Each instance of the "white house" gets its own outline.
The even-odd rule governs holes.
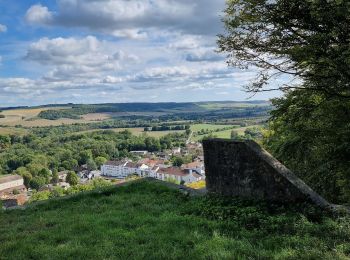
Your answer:
[[[199,161],[194,161],[196,162],[186,163],[188,164],[183,164],[181,167],[182,169],[190,171],[188,170],[190,170],[194,171],[201,175],[205,175],[205,172],[204,163]]]
[[[176,167],[168,167],[170,168],[165,168],[159,169],[159,170],[156,175],[157,175],[157,179],[163,180],[172,179],[173,179],[179,182],[192,183],[203,179],[204,177],[200,174],[196,172],[191,170],[187,170]]]
[[[172,167],[166,166],[162,160],[142,159],[137,164],[127,160],[119,161],[110,161],[105,163],[101,168],[102,176],[119,178],[122,179],[134,174],[136,174],[141,177],[150,177],[166,181],[169,179],[173,179],[179,182],[192,183],[204,179],[205,177],[202,163],[198,162],[187,164],[180,168],[178,167]]]
[[[109,161],[105,163],[105,164],[101,166],[101,172],[102,176],[120,178],[122,179],[128,177],[129,175],[136,174],[138,169],[137,165],[127,160],[123,160],[121,161]]]
[[[198,172],[191,170],[183,170],[187,173],[186,175],[183,179],[185,183],[191,183],[196,182],[202,180],[206,179],[205,178],[205,176],[198,173]]]
[[[131,154],[133,154],[141,156],[147,155],[148,151],[130,151]]]
[[[6,176],[0,177],[0,194],[11,193],[15,190],[22,191],[26,190],[25,189],[23,177],[22,177],[18,175],[10,175]]]

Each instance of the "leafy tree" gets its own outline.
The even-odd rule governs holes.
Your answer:
[[[46,179],[44,177],[40,177],[39,176],[35,177],[31,180],[29,184],[32,189],[38,190],[46,184]]]
[[[51,183],[53,184],[57,184],[59,181],[59,176],[57,170],[54,170],[52,174]]]
[[[272,113],[272,119],[270,125],[270,132],[265,141],[265,146],[274,153],[276,157],[282,161],[304,179],[312,187],[332,201],[337,202],[350,202],[350,149],[350,129],[349,125],[350,105],[350,100],[347,102],[330,101],[316,93],[312,95],[304,95],[304,91],[293,91],[284,97],[276,99],[273,102],[277,109]],[[299,109],[307,105],[309,109]]]
[[[42,164],[36,163],[29,163],[31,164],[27,164],[27,166],[26,166],[29,171],[33,176],[37,176],[41,170],[45,168]]]
[[[43,177],[46,179],[46,183],[48,183],[50,179],[51,175],[51,174],[50,170],[49,170],[45,168],[44,168],[40,170],[38,174],[38,176]]]
[[[96,170],[97,168],[97,166],[94,160],[93,159],[89,159],[87,162],[87,166],[90,171],[92,170]]]
[[[172,162],[173,166],[179,167],[185,163],[185,161],[182,157],[176,156],[175,155],[172,159]]]
[[[33,192],[32,196],[30,198],[29,202],[32,202],[44,200],[48,200],[50,197],[51,192],[47,190],[45,191],[37,192]]]
[[[77,168],[78,166],[78,161],[75,159],[69,159],[64,161],[63,160],[62,164],[61,164],[64,169],[68,170],[72,170]]]
[[[88,160],[92,159],[92,151],[90,150],[84,150],[80,152],[79,155],[79,159],[78,161],[80,165],[86,164],[88,161]]]
[[[71,186],[74,186],[78,184],[79,183],[79,179],[76,173],[72,171],[69,171],[67,175],[66,180]]]
[[[11,140],[10,137],[6,136],[0,135],[0,150],[8,148],[11,144]]]
[[[95,161],[98,168],[100,168],[103,164],[107,162],[107,159],[104,157],[100,156],[96,158],[95,157]]]
[[[221,51],[228,53],[228,64],[244,68],[253,68],[258,71],[257,78],[247,87],[248,91],[257,92],[278,89],[283,91],[284,96],[273,100],[274,109],[270,122],[270,131],[264,143],[268,149],[318,192],[335,202],[350,202],[349,186],[350,182],[349,162],[350,88],[350,18],[350,6],[348,1],[306,0],[229,0],[227,6],[224,21],[227,33],[219,36],[218,44]],[[280,85],[275,85],[277,76],[284,82]]]
[[[260,70],[257,79],[247,88],[252,91],[266,90],[266,86],[279,76],[284,75],[303,80],[303,84],[298,83],[279,86],[280,90],[295,89],[301,89],[312,90],[330,97],[350,97],[349,87],[350,81],[350,46],[348,41],[350,32],[350,22],[349,18],[350,8],[348,1],[306,0],[231,0],[227,2],[226,14],[223,18],[227,33],[219,36],[218,44],[221,51],[229,54],[228,63],[242,68],[253,67]]]
[[[19,167],[14,173],[19,175],[23,177],[24,182],[24,186],[25,184],[26,188],[29,188],[30,186],[30,182],[32,179],[33,178],[31,173],[28,171],[26,167]]]

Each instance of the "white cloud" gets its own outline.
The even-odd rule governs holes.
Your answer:
[[[191,1],[185,0],[82,0],[58,0],[58,8],[56,12],[50,11],[47,7],[40,5],[33,5],[27,12],[26,18],[28,22],[36,24],[47,25],[54,25],[68,27],[86,28],[92,31],[102,32],[114,35],[119,37],[142,38],[147,36],[147,30],[170,30],[199,35],[217,34],[222,28],[219,16],[224,7],[225,0],[195,0]]]
[[[198,48],[203,45],[203,38],[199,36],[189,35],[178,35],[178,36],[174,38],[172,42],[169,44],[169,48],[170,48],[182,51],[185,50],[194,49]]]
[[[22,93],[20,94],[28,93],[33,90],[33,89],[35,86],[35,81],[29,79],[23,78],[5,78],[7,79],[0,78],[0,88],[1,92],[14,93]]]
[[[59,81],[75,80],[79,78],[84,79],[98,78],[113,72],[120,70],[122,66],[137,63],[139,59],[136,55],[126,53],[115,46],[108,45],[107,43],[99,40],[96,37],[90,36],[82,38],[55,38],[53,39],[43,38],[36,42],[30,45],[24,60],[38,63],[50,69],[47,74],[42,78],[50,82]]]
[[[199,48],[201,49],[192,50],[191,52],[187,53],[186,58],[187,61],[191,62],[216,61],[224,61],[224,56],[217,53],[216,53],[214,49],[210,48]]]
[[[32,24],[38,24],[47,25],[51,23],[53,18],[53,13],[48,10],[48,8],[39,4],[31,6],[27,11],[25,17],[28,22]]]
[[[0,24],[0,33],[5,32],[7,32],[7,26],[2,24]]]

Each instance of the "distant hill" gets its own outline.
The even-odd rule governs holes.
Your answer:
[[[44,119],[55,120],[63,118],[78,119],[83,115],[91,113],[130,113],[128,116],[134,115],[132,113],[148,113],[146,117],[162,116],[166,119],[170,119],[178,117],[180,119],[197,119],[200,117],[219,117],[219,115],[226,114],[222,117],[233,118],[231,117],[257,116],[266,115],[271,108],[271,104],[266,101],[250,101],[246,102],[232,101],[221,101],[219,102],[196,102],[178,103],[174,102],[162,103],[115,103],[97,104],[81,105],[69,104],[69,108],[65,109],[50,109],[43,111],[39,114],[39,117]],[[115,114],[116,117],[126,115],[124,114]],[[156,114],[153,115],[149,113],[162,113],[162,115]]]
[[[110,188],[89,193],[82,193],[67,199],[57,199],[30,206],[24,210],[14,210],[0,213],[0,259],[183,259],[345,259],[350,256],[349,250],[350,236],[349,219],[345,218],[338,220],[323,216],[316,210],[305,205],[295,207],[305,210],[301,212],[291,208],[261,203],[215,197],[190,197],[157,183],[143,181],[124,187]]]

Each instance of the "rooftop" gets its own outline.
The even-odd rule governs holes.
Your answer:
[[[121,166],[127,163],[127,161],[125,160],[120,160],[116,161],[108,161],[103,165],[116,166]]]
[[[0,184],[7,183],[9,182],[24,179],[21,176],[17,175],[9,175],[1,177],[0,178]]]
[[[165,168],[159,169],[159,173],[167,174],[169,175],[182,176],[186,176],[188,175],[185,171],[180,168],[176,167],[168,167],[170,168]]]

